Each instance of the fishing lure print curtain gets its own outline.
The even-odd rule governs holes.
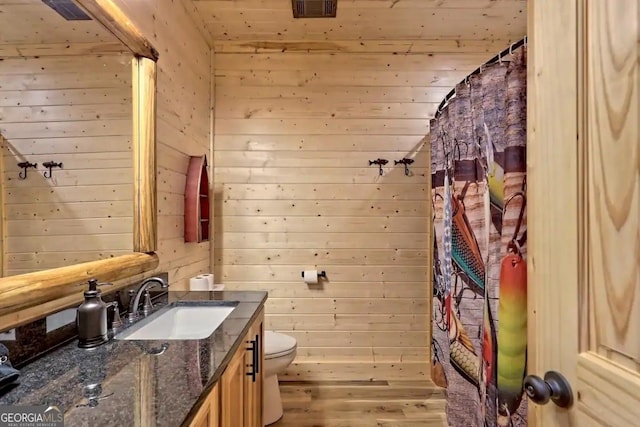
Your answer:
[[[509,59],[484,67],[482,71],[456,87],[456,95],[431,125],[432,198],[434,217],[434,273],[432,377],[436,383],[447,389],[447,414],[449,423],[454,427],[485,426],[526,426],[526,400],[522,394],[526,365],[527,307],[526,238],[526,47],[514,51]]]

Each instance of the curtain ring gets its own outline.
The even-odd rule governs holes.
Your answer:
[[[514,43],[512,43],[509,47],[509,55],[512,55],[513,54],[512,50],[514,45]]]
[[[499,52],[498,55],[498,60],[499,64],[503,65],[502,64],[502,55],[501,57],[502,52]]]

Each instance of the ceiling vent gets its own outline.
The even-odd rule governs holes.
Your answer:
[[[323,18],[336,17],[337,7],[337,0],[292,0],[293,14],[295,18]]]
[[[83,11],[79,6],[75,4],[73,0],[42,0],[44,3],[55,11],[68,21],[87,20],[93,19]]]

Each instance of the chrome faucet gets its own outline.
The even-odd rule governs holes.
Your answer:
[[[138,319],[138,307],[142,293],[145,292],[145,299],[143,309],[143,314],[148,314],[152,308],[151,299],[149,294],[149,290],[159,284],[162,289],[166,289],[170,286],[165,280],[159,277],[151,277],[142,281],[140,285],[130,301],[128,317],[129,323]]]

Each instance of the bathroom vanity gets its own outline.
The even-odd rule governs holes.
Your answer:
[[[65,414],[65,425],[167,426],[211,427],[216,426],[262,426],[262,383],[264,303],[267,297],[267,292],[175,292],[169,291],[147,317],[127,326],[106,344],[90,350],[78,348],[76,339],[22,368],[18,386],[0,396],[0,405],[57,405]],[[159,318],[178,307],[209,307],[213,306],[234,307],[210,335],[181,338],[175,334],[183,331],[200,330],[203,322],[176,311],[172,325]],[[160,339],[149,334],[149,325],[160,325],[166,338]],[[139,335],[147,327],[146,336]],[[194,327],[185,328],[185,322]]]

